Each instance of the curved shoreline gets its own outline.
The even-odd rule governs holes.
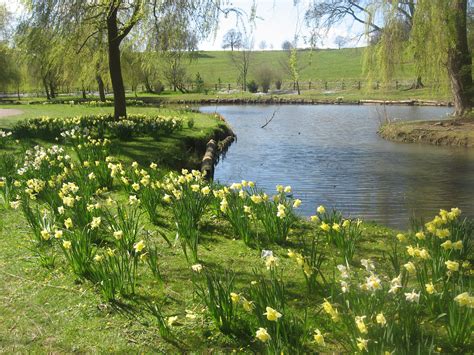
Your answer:
[[[390,122],[383,125],[379,128],[378,133],[382,138],[391,141],[405,143],[418,143],[445,146],[472,148],[474,147],[474,119],[468,118],[463,119],[453,119],[437,121],[417,121],[395,122]]]
[[[261,97],[257,98],[219,98],[179,100],[161,100],[142,98],[141,100],[148,104],[173,104],[188,105],[192,104],[205,105],[226,104],[233,105],[262,104],[278,104],[311,105],[384,105],[417,106],[428,106],[451,107],[452,103],[447,101],[425,100],[373,100],[369,99],[365,100],[338,100],[330,99],[322,100],[318,99],[298,98],[268,97]]]
[[[162,97],[137,97],[136,100],[142,101],[145,106],[170,105],[215,105],[217,104],[228,105],[269,104],[313,105],[373,105],[428,106],[451,107],[453,106],[452,102],[447,101],[412,99],[398,100],[387,100],[365,99],[358,100],[330,99],[316,99],[296,97],[286,97],[266,95],[261,96],[240,98],[232,97],[216,97],[189,99],[173,99]],[[36,105],[47,103],[52,104],[70,104],[70,100],[61,100],[49,101],[44,100],[27,103],[19,102],[13,102],[8,104],[21,105],[25,104]],[[89,99],[73,100],[78,103],[83,103],[97,100]]]

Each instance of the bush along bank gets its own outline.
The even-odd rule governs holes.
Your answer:
[[[295,214],[302,202],[292,195],[291,187],[278,185],[272,197],[249,180],[225,186],[210,184],[198,170],[164,173],[155,162],[147,166],[121,161],[111,153],[111,143],[104,138],[84,135],[64,135],[66,146],[34,147],[23,155],[2,159],[0,186],[3,212],[21,216],[30,228],[27,236],[38,263],[52,272],[61,264],[83,285],[89,285],[107,303],[127,302],[131,300],[151,319],[163,341],[176,342],[189,327],[206,325],[212,334],[221,334],[236,347],[262,353],[333,351],[381,353],[462,352],[472,347],[472,310],[474,303],[472,292],[472,246],[474,222],[463,218],[459,209],[443,210],[426,224],[414,224],[410,233],[388,235],[383,242],[383,251],[377,253],[376,241],[367,245],[367,228],[361,220],[345,218],[339,213],[320,206],[309,221],[303,221]],[[146,297],[156,298],[154,289],[170,285],[180,285],[184,293],[179,297],[192,307],[181,309],[179,300],[170,299],[147,303]],[[248,251],[241,255],[218,248],[224,237],[235,238],[235,248]],[[171,278],[172,265],[179,268],[180,277]],[[206,348],[206,339],[200,338],[201,348]]]

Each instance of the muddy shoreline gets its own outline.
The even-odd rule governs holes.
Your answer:
[[[378,132],[381,137],[390,141],[408,143],[418,143],[442,146],[450,146],[472,148],[474,147],[474,119],[470,118],[464,119],[455,119],[435,121],[425,121],[395,122],[387,123],[381,126]]]

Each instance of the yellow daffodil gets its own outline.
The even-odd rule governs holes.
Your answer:
[[[271,337],[265,328],[261,328],[261,326],[256,332],[256,338],[262,342],[266,342],[270,340],[271,338]]]
[[[404,268],[410,273],[414,273],[416,270],[416,268],[413,262],[409,262],[405,264],[404,263]]]
[[[239,294],[235,293],[236,292],[231,292],[230,295],[230,297],[232,301],[234,304],[239,303],[240,299],[240,298]]]
[[[453,271],[458,271],[459,269],[459,263],[455,261],[453,261],[449,260],[445,262],[446,267],[447,265],[448,270]]]
[[[276,310],[272,308],[267,306],[266,308],[266,312],[262,314],[265,315],[266,315],[268,320],[271,321],[277,321],[281,316],[282,318],[282,314],[277,311]]]
[[[321,206],[318,207],[316,211],[318,212],[316,213],[323,214],[326,212],[325,207],[321,205]]]
[[[367,317],[365,316],[356,316],[355,318],[355,322],[358,329],[360,333],[365,334],[369,333],[368,332],[367,328],[365,324],[364,319]]]
[[[431,283],[425,284],[425,286],[426,292],[431,295],[432,294],[436,292],[435,286],[434,286],[432,282],[429,282]]]
[[[242,299],[242,306],[246,312],[252,312],[253,308],[254,310],[254,305],[252,301],[249,301],[243,297],[241,297]]]
[[[386,325],[387,322],[385,317],[383,313],[380,313],[376,315],[376,321],[378,325],[379,323],[382,327]]]
[[[140,252],[146,247],[146,245],[144,241],[142,240],[138,241],[140,242],[135,243],[133,247],[134,247],[135,252],[139,253]]]
[[[330,231],[331,228],[329,224],[327,224],[324,222],[322,222],[320,226],[321,230],[326,231],[326,232]]]
[[[72,244],[71,241],[63,241],[63,244],[62,244],[65,250],[66,249],[70,249]]]
[[[400,233],[396,235],[396,237],[401,243],[402,241],[402,243],[407,241],[407,239],[405,235],[401,233]]]
[[[357,338],[357,346],[360,351],[367,351],[368,349],[368,340],[361,338]]]
[[[315,329],[313,336],[315,343],[320,346],[325,346],[325,341],[323,336],[320,330],[319,329]]]
[[[51,237],[51,235],[49,231],[45,229],[43,229],[40,234],[41,234],[42,239],[47,240],[49,240]]]
[[[101,222],[101,217],[93,217],[91,224],[90,222],[91,229],[96,229],[100,226]]]
[[[462,307],[464,307],[466,306],[470,308],[474,308],[474,297],[469,295],[469,293],[468,292],[464,292],[455,297],[454,300],[456,302]]]
[[[425,235],[423,231],[419,231],[421,232],[417,232],[415,235],[416,238],[420,240],[425,240],[426,236],[425,238]]]
[[[339,315],[337,310],[333,308],[333,307],[325,298],[325,300],[322,306],[323,306],[323,310],[329,315],[330,315],[332,320],[334,321],[338,321],[339,319]]]

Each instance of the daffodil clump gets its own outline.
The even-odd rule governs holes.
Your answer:
[[[5,131],[0,129],[0,148],[7,146],[7,144],[11,141],[12,137],[12,132],[8,131]]]
[[[49,117],[45,116],[31,119],[17,123],[13,129],[13,134],[19,138],[41,138],[47,140],[55,140],[59,137],[62,137],[64,132],[74,130],[96,137],[102,138],[106,137],[127,140],[133,137],[146,135],[158,138],[172,133],[183,128],[183,123],[180,118],[172,116],[149,116],[137,114],[129,114],[126,119],[117,120],[111,115],[91,115],[72,117]]]
[[[1,161],[0,190],[7,207],[21,210],[31,231],[31,243],[42,265],[52,268],[62,259],[78,280],[92,284],[108,302],[140,293],[142,281],[151,279],[157,289],[167,282],[167,263],[161,260],[167,245],[174,258],[182,258],[174,249],[178,245],[193,265],[178,271],[192,280],[193,305],[184,312],[165,315],[161,306],[147,304],[146,308],[158,321],[160,334],[170,338],[181,321],[208,323],[217,330],[261,353],[301,353],[337,351],[379,353],[411,353],[421,350],[431,352],[442,346],[451,352],[466,351],[471,343],[474,300],[471,285],[472,236],[474,229],[472,222],[462,218],[460,209],[442,210],[431,222],[419,224],[408,233],[387,237],[381,257],[365,257],[359,246],[364,228],[359,220],[345,219],[338,213],[320,206],[310,222],[301,222],[306,232],[290,233],[290,229],[299,227],[296,211],[302,202],[292,196],[291,186],[277,185],[275,195],[269,196],[249,180],[224,186],[209,183],[201,172],[195,170],[164,174],[154,162],[145,167],[135,162],[128,165],[111,155],[109,139],[85,133],[88,125],[79,120],[63,136],[69,147],[35,147],[27,151],[22,161]],[[232,235],[251,248],[247,253],[261,252],[261,262],[249,273],[231,270],[237,264],[215,265],[207,262],[208,251],[202,261],[197,258],[203,223],[223,222],[223,228],[232,229]],[[162,219],[166,212],[172,215],[175,243],[162,232]],[[98,119],[94,132],[108,129],[106,123]],[[162,235],[168,244],[157,243],[156,235]]]
[[[328,242],[334,246],[338,252],[341,252],[347,262],[351,261],[356,250],[357,244],[362,235],[361,220],[344,219],[340,213],[336,211],[327,211],[325,207],[321,205],[317,209],[316,214],[310,217],[311,220],[319,225],[319,229],[323,232]]]
[[[199,230],[199,224],[213,197],[210,187],[203,174],[196,170],[189,171],[184,168],[181,174],[170,173],[162,182],[161,187],[165,193],[162,200],[171,207],[174,216],[177,229],[177,239],[179,240],[186,258],[188,258],[188,250],[191,251],[192,260],[197,261],[198,256]]]

